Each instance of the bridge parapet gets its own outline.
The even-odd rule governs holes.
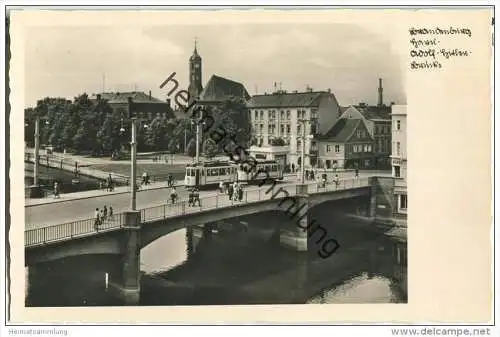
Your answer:
[[[182,199],[173,204],[169,203],[142,209],[140,217],[142,224],[169,218],[223,208],[227,208],[247,203],[256,203],[275,199],[278,200],[287,197],[293,197],[304,194],[304,188],[298,189],[297,186],[302,184],[274,184],[255,188],[246,188],[241,201],[230,200],[227,194],[218,193],[200,198],[200,205],[190,206],[188,200]],[[107,218],[96,228],[94,219],[81,220],[52,226],[38,228],[25,231],[25,247],[29,248],[58,242],[71,240],[75,238],[93,235],[105,231],[118,230],[125,227],[125,214],[116,214]],[[351,179],[341,180],[337,183],[329,183],[324,186],[315,182],[306,183],[307,194],[323,194],[372,186],[371,178],[355,178]]]

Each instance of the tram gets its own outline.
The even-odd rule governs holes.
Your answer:
[[[268,179],[269,183],[272,179],[283,180],[283,167],[276,161],[268,161],[257,161],[255,169],[250,172],[246,172],[239,164],[231,161],[210,161],[197,164],[190,164],[186,166],[185,183],[185,187],[206,187],[219,184],[220,182],[227,183],[232,183],[236,181],[246,183],[253,183]],[[267,172],[267,174],[263,173],[256,174],[259,170]]]
[[[283,180],[283,168],[279,162],[272,160],[262,160],[260,161],[256,161],[256,167],[250,172],[246,171],[240,167],[238,167],[237,172],[237,179],[239,182],[254,183],[263,181],[268,180],[268,181],[275,180]]]
[[[231,183],[235,181],[237,177],[236,173],[237,169],[237,166],[230,162],[218,161],[213,161],[196,164],[190,164],[186,166],[185,185],[187,187],[199,187],[213,185],[217,185],[221,182],[226,183]]]

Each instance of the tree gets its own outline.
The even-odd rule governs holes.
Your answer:
[[[191,120],[186,118],[187,119],[182,119],[175,121],[175,126],[173,126],[173,130],[171,138],[176,140],[177,143],[181,145],[180,148],[182,152],[187,153],[189,147],[185,141],[186,139],[186,142],[195,137],[195,134],[192,127]],[[170,140],[169,143],[170,145]]]
[[[93,104],[86,93],[76,97],[73,103],[73,117],[79,116],[81,121],[76,132],[72,139],[75,150],[80,151],[90,151],[93,153],[100,152],[101,148],[99,143],[97,141],[97,132],[99,128],[101,116],[97,115],[95,112]]]
[[[212,125],[207,125],[203,128],[208,132],[204,132],[204,138],[213,138],[221,152],[226,145],[226,149],[236,146],[247,147],[251,145],[251,126],[249,119],[248,111],[244,102],[239,99],[231,99],[224,102],[217,106],[207,107],[204,109],[205,114],[209,116],[205,120],[210,120],[214,122]],[[219,140],[217,136],[213,137],[213,130],[222,130],[222,133],[225,134],[224,139]]]
[[[203,152],[205,157],[209,159],[214,157],[216,156],[218,152],[218,148],[215,142],[211,139],[207,139],[204,141],[203,148]]]

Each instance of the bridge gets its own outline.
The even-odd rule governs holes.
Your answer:
[[[89,254],[114,254],[122,257],[123,264],[120,272],[110,276],[110,283],[132,304],[138,301],[140,285],[140,272],[139,268],[140,250],[158,238],[177,230],[195,225],[206,224],[233,217],[275,210],[281,210],[295,216],[297,223],[297,230],[281,234],[280,242],[284,245],[300,251],[307,250],[308,229],[310,225],[307,213],[310,208],[323,202],[365,196],[370,197],[369,214],[374,217],[377,194],[380,185],[379,178],[383,181],[391,178],[368,177],[341,180],[338,184],[331,183],[323,187],[314,182],[305,184],[290,183],[267,185],[257,188],[246,188],[241,202],[230,200],[226,194],[213,193],[200,197],[200,206],[190,207],[185,197],[174,204],[168,203],[147,207],[137,211],[128,211],[114,215],[103,222],[99,228],[94,227],[95,219],[86,219],[47,226],[37,225],[25,231],[25,264],[29,265],[71,256]]]

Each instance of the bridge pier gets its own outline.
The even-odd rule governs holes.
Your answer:
[[[285,198],[283,202],[284,207],[289,206],[286,210],[287,214],[295,223],[294,228],[290,230],[280,231],[280,244],[285,247],[302,252],[308,252],[308,238],[309,214],[308,216],[309,205],[307,189],[308,185],[296,185],[297,191],[296,197],[292,199],[293,201],[292,206],[288,205],[289,201]]]
[[[123,214],[124,218],[124,226],[122,230],[122,241],[121,264],[119,272],[110,275],[110,280],[109,285],[117,291],[119,296],[123,299],[126,305],[137,305],[139,301],[140,295],[140,231],[141,217],[139,211],[128,211]]]

